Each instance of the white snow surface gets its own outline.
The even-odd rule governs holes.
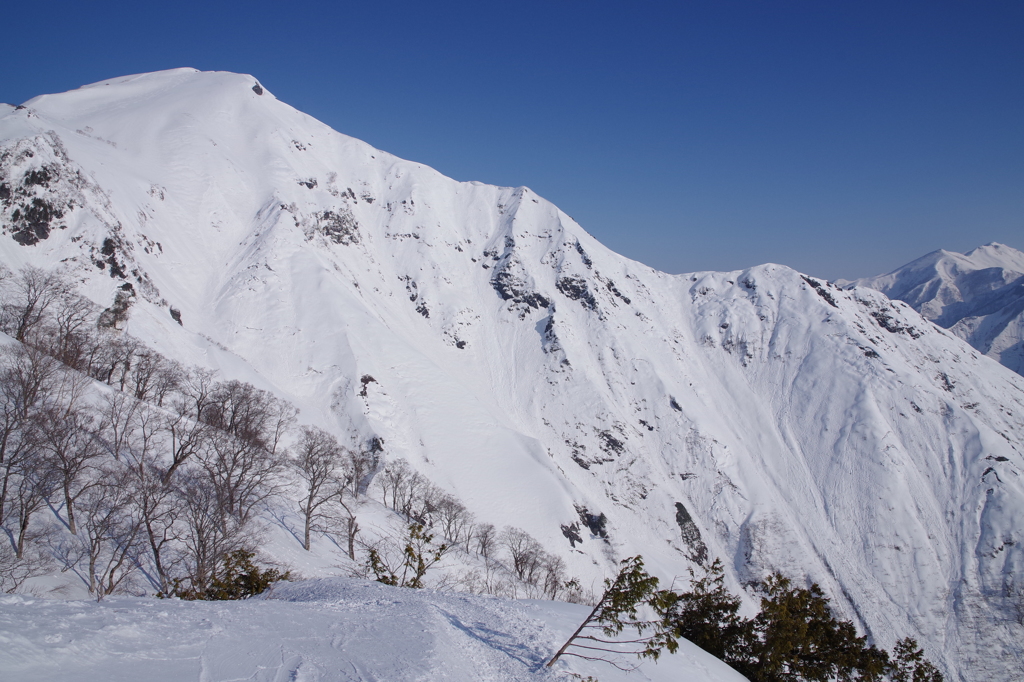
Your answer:
[[[13,187],[44,167],[51,177],[31,190],[63,211],[44,240],[28,245],[0,237],[1,262],[65,268],[95,302],[107,306],[124,280],[112,274],[104,243],[140,295],[127,330],[168,356],[270,389],[301,408],[300,419],[356,440],[381,437],[389,458],[402,457],[466,504],[482,521],[525,528],[589,585],[612,573],[619,558],[642,553],[653,572],[669,582],[703,557],[724,559],[732,591],[777,569],[799,582],[818,581],[840,610],[884,648],[910,634],[953,680],[1019,680],[1024,631],[1010,620],[1006,589],[1024,580],[1024,379],[899,303],[868,287],[843,290],[772,263],[733,273],[662,274],[607,250],[557,207],[527,189],[461,183],[342,135],[255,88],[252,76],[181,69],[115,79],[66,93],[39,97],[0,116],[0,180]],[[572,550],[558,527],[579,519],[574,504],[608,516],[609,543],[590,536]],[[13,204],[1,204],[4,232],[14,235]]]
[[[870,287],[881,291],[891,298],[905,301],[926,318],[951,331],[977,349],[1020,374],[1024,374],[1024,253],[1002,244],[990,243],[963,254],[941,250],[930,253],[888,274],[843,284]]]
[[[685,641],[679,651],[627,673],[605,663],[564,658],[548,669],[545,663],[589,612],[589,607],[553,602],[502,599],[390,587],[377,583],[337,577],[278,585],[268,597],[240,602],[192,602],[122,597],[101,602],[41,600],[22,596],[0,596],[0,669],[7,680],[50,682],[164,682],[248,680],[255,682],[411,682],[444,680],[452,682],[566,680],[565,671],[598,676],[603,682],[691,680],[695,682],[742,682],[745,678],[714,657]],[[619,662],[635,665],[636,658],[617,657]]]

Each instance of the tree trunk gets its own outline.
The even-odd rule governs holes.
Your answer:
[[[65,503],[69,529],[72,534],[77,534],[76,524],[74,516],[72,499],[70,493],[70,489],[67,483],[64,484],[64,491]]]
[[[169,584],[166,574],[162,565],[160,547],[156,540],[151,521],[147,516],[144,521],[154,561],[154,564],[160,584],[160,591],[166,594]]]
[[[348,520],[348,532],[347,543],[348,553],[351,560],[355,561],[354,542],[357,533],[359,529],[358,525],[356,522],[355,517],[350,517]]]
[[[5,468],[2,486],[2,490],[0,490],[0,525],[1,527],[6,519],[6,504],[7,500],[10,475],[10,470]]]
[[[90,548],[89,565],[89,593],[97,596],[98,600],[102,596],[101,591],[101,587],[98,583],[96,577],[96,561],[97,550],[95,547]]]
[[[165,486],[169,484],[171,478],[175,472],[186,460],[188,456],[179,458],[175,455],[170,466],[161,478],[161,483]]]
[[[16,546],[16,559],[24,559],[24,550],[26,537],[29,526],[30,516],[27,512],[23,517],[19,526],[19,533]]]
[[[590,622],[603,604],[604,598],[598,603],[587,617],[569,638],[547,663],[545,667],[551,667],[560,657],[573,642],[574,640]]]

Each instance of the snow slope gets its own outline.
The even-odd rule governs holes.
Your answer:
[[[1024,374],[1024,253],[999,243],[990,243],[963,254],[939,250],[922,257],[888,274],[859,280],[845,284],[870,287],[881,291],[891,298],[905,301],[926,318],[951,331],[980,351],[1020,374]]]
[[[155,682],[250,680],[257,682],[343,682],[448,680],[454,682],[565,680],[564,671],[597,676],[604,682],[691,680],[695,682],[742,682],[744,678],[720,661],[685,641],[679,651],[627,674],[605,663],[565,659],[549,670],[543,664],[588,613],[588,607],[551,602],[516,601],[397,588],[339,577],[279,585],[268,598],[236,602],[193,602],[118,597],[98,604],[86,601],[52,601],[16,596],[0,597],[0,669],[8,679],[24,682],[111,682],[144,680]]]
[[[127,330],[169,356],[271,389],[301,407],[301,419],[357,440],[381,437],[388,457],[403,457],[466,504],[481,521],[522,527],[560,555],[587,585],[611,573],[618,558],[643,553],[649,568],[667,581],[714,557],[724,558],[732,590],[773,570],[820,583],[843,612],[885,647],[910,634],[955,680],[1015,679],[1021,668],[1022,630],[1008,619],[1007,589],[1024,579],[1024,380],[900,303],[866,287],[845,291],[772,263],[740,272],[667,275],[611,253],[556,207],[528,189],[461,183],[348,138],[278,101],[248,76],[181,69],[117,79],[35,99],[0,117],[0,262],[65,267],[91,298],[106,307],[126,280],[139,292]],[[590,536],[573,549],[559,528],[578,519],[577,505],[608,517],[609,542]]]

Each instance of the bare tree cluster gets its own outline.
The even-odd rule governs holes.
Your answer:
[[[362,482],[374,466],[375,453],[367,450],[357,452],[342,446],[333,435],[314,427],[303,427],[295,447],[291,465],[302,485],[298,509],[304,521],[303,546],[309,551],[312,531],[342,536],[350,559],[354,561],[356,557],[355,546],[359,528],[355,514]]]
[[[409,522],[423,527],[443,538],[446,547],[477,555],[482,559],[483,569],[463,574],[458,580],[461,587],[469,591],[505,596],[556,599],[580,601],[585,598],[576,580],[568,580],[564,560],[545,550],[537,540],[521,529],[506,526],[500,533],[492,524],[478,524],[473,516],[459,500],[437,487],[403,460],[399,459],[388,463],[373,480],[382,502]],[[390,565],[387,560],[389,543],[385,541],[367,549],[374,550],[385,565]],[[398,551],[390,551],[397,556],[410,542],[396,544]]]
[[[271,499],[299,486],[297,510],[303,519],[302,544],[309,551],[314,532],[332,537],[355,562],[357,545],[402,576],[421,586],[425,571],[450,550],[480,557],[484,568],[453,579],[467,590],[512,596],[582,599],[577,582],[566,580],[564,563],[522,530],[479,523],[460,501],[398,459],[379,471],[382,448],[378,439],[357,452],[341,445],[333,435],[311,426],[295,430],[297,409],[267,392],[241,381],[217,381],[211,371],[180,366],[117,329],[134,294],[128,284],[119,291],[120,309],[104,311],[76,294],[71,282],[58,274],[29,267],[15,273],[0,271],[0,330],[18,342],[0,346],[0,527],[7,537],[0,545],[0,590],[13,591],[29,577],[51,569],[54,558],[61,570],[75,571],[98,599],[141,579],[162,594],[202,594],[215,582],[227,556],[255,550],[259,534],[258,515]],[[370,544],[359,541],[358,507],[368,494],[374,494],[416,531]],[[52,508],[67,532],[53,532],[53,524],[39,521],[41,511]],[[90,379],[108,384],[112,389],[100,401]],[[290,453],[282,444],[297,435]]]
[[[60,394],[60,364],[44,354],[24,346],[4,346],[0,355],[0,478],[0,526],[7,536],[0,547],[0,589],[12,591],[28,578],[47,567],[47,556],[35,541],[41,539],[32,522],[34,517],[46,504],[47,496],[57,489],[56,472],[46,463],[47,454],[40,445],[44,436],[41,429],[41,414],[46,407],[64,399]]]
[[[238,382],[213,383],[205,372],[192,371],[162,409],[115,390],[98,404],[86,400],[89,379],[31,346],[18,344],[0,347],[0,525],[8,536],[0,549],[0,589],[13,590],[34,573],[46,569],[43,548],[50,548],[64,570],[76,571],[98,598],[126,585],[132,574],[142,569],[155,588],[164,593],[206,590],[227,553],[255,548],[255,512],[283,486],[287,460],[279,445],[282,436],[296,418],[294,408],[268,393]],[[32,522],[47,505],[53,507],[68,532],[39,536],[49,524]]]
[[[256,511],[283,488],[288,459],[280,443],[295,422],[297,409],[269,393],[241,381],[215,382],[210,371],[182,368],[123,333],[103,329],[97,308],[75,294],[70,282],[51,272],[27,267],[16,274],[0,271],[0,330],[20,343],[0,345],[0,527],[6,536],[0,546],[0,589],[11,592],[31,576],[50,569],[54,558],[62,570],[77,572],[97,599],[124,587],[139,573],[163,594],[205,591],[229,553],[256,547]],[[67,530],[62,534],[37,517],[51,507]],[[115,389],[99,401],[89,379],[101,380]]]
[[[94,304],[76,293],[72,282],[59,273],[28,266],[15,273],[0,272],[0,330],[23,344],[37,349],[61,363],[90,377],[108,384],[138,399],[162,405],[164,398],[175,390],[182,379],[183,370],[179,365],[146,347],[137,339],[117,331],[114,325],[103,325],[104,313]],[[126,282],[118,292],[118,298],[131,301],[135,295],[132,285]]]
[[[399,459],[388,463],[378,475],[375,480],[380,489],[382,502],[400,515],[413,522],[421,524],[429,528],[436,528],[453,545],[468,546],[472,539],[473,516],[458,500],[433,484],[425,477],[411,468],[405,460]]]

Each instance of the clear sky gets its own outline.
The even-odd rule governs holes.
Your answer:
[[[1024,250],[1024,1],[869,0],[620,2],[557,0],[510,2],[238,2],[56,2],[8,2],[0,14],[3,30],[0,100],[12,103],[120,75],[184,66],[252,73],[280,99],[342,131],[402,157],[425,163],[457,179],[529,187],[556,203],[604,243],[620,253],[668,272],[737,269],[771,260],[829,279],[878,275],[937,248],[963,251],[994,240]]]

